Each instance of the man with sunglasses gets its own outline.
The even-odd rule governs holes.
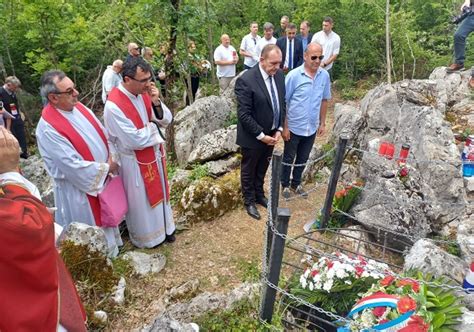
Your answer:
[[[74,221],[94,226],[102,226],[100,204],[98,195],[104,187],[109,173],[115,173],[118,169],[118,164],[111,159],[114,152],[113,146],[109,144],[105,129],[92,111],[78,101],[79,93],[76,89],[74,82],[63,72],[59,70],[52,70],[42,74],[40,92],[45,103],[40,120],[36,129],[37,142],[39,151],[44,161],[47,172],[54,180],[54,193],[55,203],[58,209],[55,213],[55,221],[65,228]],[[112,257],[118,254],[118,246],[122,245],[118,227],[103,228],[108,244],[109,253]]]
[[[140,248],[152,248],[166,241],[171,242],[175,240],[174,234],[175,228],[170,202],[164,146],[164,139],[159,128],[165,128],[172,120],[172,113],[160,99],[159,91],[152,81],[152,68],[143,58],[137,57],[129,60],[124,63],[122,72],[123,82],[111,91],[105,105],[104,114],[105,125],[109,132],[111,140],[116,147],[120,158],[121,167],[120,172],[126,192],[129,208],[126,218],[127,226],[132,244]]]
[[[304,64],[290,72],[285,79],[287,111],[287,116],[284,124],[282,136],[285,142],[283,162],[287,164],[306,164],[317,134],[322,136],[325,131],[326,114],[328,101],[331,97],[330,82],[329,74],[325,69],[321,68],[321,64],[324,59],[322,45],[312,42],[308,46],[304,54]],[[301,179],[304,166],[283,166],[281,179],[282,191],[282,196],[287,199],[291,196],[290,188],[296,194],[304,197],[308,197],[301,184]]]

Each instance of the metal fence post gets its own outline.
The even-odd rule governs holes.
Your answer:
[[[345,135],[340,136],[336,152],[334,163],[329,182],[326,196],[324,204],[321,215],[321,221],[320,219],[321,228],[326,228],[330,217],[332,205],[333,198],[335,193],[341,169],[348,140],[348,137]]]
[[[274,224],[277,217],[277,210],[279,202],[280,186],[280,180],[282,164],[282,151],[274,151],[272,156],[271,183],[270,187],[271,193],[270,192],[271,202],[271,206],[272,220]],[[269,222],[267,222],[267,240],[266,238],[267,244],[266,248],[267,250],[266,255],[267,261],[266,260],[267,267],[269,262],[270,252],[272,245],[272,233],[271,226]]]
[[[268,275],[264,278],[274,285],[278,286],[280,275],[283,257],[285,243],[285,239],[281,236],[272,231],[273,238],[271,252],[269,262]],[[274,304],[276,297],[276,290],[265,283],[260,306],[260,318],[268,323],[270,323],[272,319]],[[276,229],[279,234],[287,235],[288,227],[290,216],[290,210],[287,208],[278,208],[277,210]]]

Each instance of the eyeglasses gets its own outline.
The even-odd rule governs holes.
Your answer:
[[[324,58],[324,55],[320,55],[322,56],[312,56],[309,58],[313,61],[316,61],[314,60],[319,59],[321,62]]]
[[[133,80],[143,84],[143,83],[147,83],[151,81],[152,81],[152,76],[148,76],[150,77],[144,79],[138,80],[130,76],[126,76]]]
[[[53,93],[58,95],[65,94],[71,96],[76,92],[78,93],[77,89],[74,87],[75,88],[70,88],[65,91],[59,92],[53,92]]]

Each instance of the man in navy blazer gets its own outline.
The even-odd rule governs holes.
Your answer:
[[[302,40],[303,52],[305,52],[308,44],[311,43],[312,38],[314,34],[310,32],[310,25],[309,21],[306,20],[300,23],[300,34],[297,35],[296,38]]]
[[[285,73],[303,64],[303,48],[301,40],[296,38],[296,25],[293,23],[289,23],[287,27],[287,33],[286,37],[282,37],[278,39],[276,44],[280,49],[282,53],[282,61],[280,67]]]
[[[261,54],[259,64],[246,71],[236,82],[235,91],[238,105],[237,112],[238,117],[236,142],[241,148],[242,155],[241,166],[241,186],[245,208],[248,214],[257,220],[261,218],[255,204],[259,204],[266,207],[268,202],[263,190],[264,179],[275,144],[280,140],[286,115],[285,92],[285,79],[283,73],[279,68],[282,60],[282,53],[276,45],[269,44],[264,47]]]

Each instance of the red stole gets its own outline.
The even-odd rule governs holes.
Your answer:
[[[47,122],[59,133],[64,137],[69,140],[74,147],[84,160],[91,161],[95,161],[93,156],[87,144],[78,132],[60,112],[48,103],[48,105],[42,110],[42,118]],[[98,133],[103,141],[108,151],[108,146],[106,137],[104,133],[93,116],[87,110],[84,105],[79,102],[75,106],[80,113],[91,123]],[[88,200],[97,226],[101,226],[100,203],[98,197],[87,195]]]
[[[56,331],[59,322],[70,331],[85,331],[85,313],[73,283],[60,258],[54,244],[54,229],[52,217],[40,200],[36,198],[21,186],[11,184],[0,187],[0,250],[2,254],[0,260],[0,316],[0,331]]]
[[[141,150],[134,150],[135,154],[144,183],[146,192],[150,205],[152,208],[161,203],[164,199],[164,195],[154,149],[153,147],[148,147]],[[117,88],[113,88],[108,97],[108,99],[117,105],[128,119],[131,120],[137,129],[141,129],[145,126],[138,112],[128,96]],[[163,147],[161,143],[159,146],[162,157],[163,167],[165,178],[166,201],[169,201],[169,187],[167,179],[166,161],[165,159]],[[152,108],[150,95],[146,94],[141,94],[146,108],[148,119],[150,122]]]

